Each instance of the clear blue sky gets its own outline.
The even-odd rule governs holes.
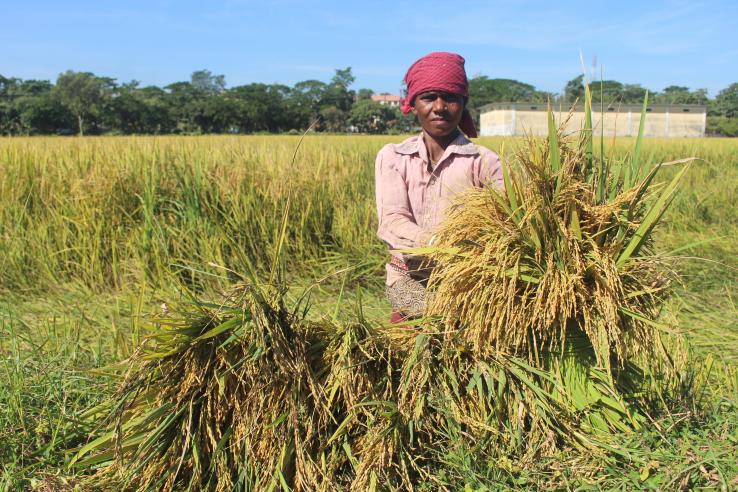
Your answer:
[[[0,1],[0,75],[53,80],[64,70],[89,71],[125,82],[133,79],[161,86],[188,79],[191,72],[204,68],[225,76],[229,87],[254,82],[293,84],[303,79],[329,80],[335,68],[351,67],[356,77],[355,89],[366,87],[379,92],[399,92],[404,71],[417,58],[431,51],[455,51],[467,58],[467,74],[517,79],[547,91],[560,92],[566,81],[581,73],[580,49],[589,68],[594,59],[606,78],[628,83],[640,83],[655,91],[672,84],[708,89],[712,96],[738,79],[738,0],[567,2],[535,0],[507,1],[365,1],[335,0],[125,1]]]

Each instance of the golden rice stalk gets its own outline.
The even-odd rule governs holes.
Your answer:
[[[396,480],[397,470],[391,466],[393,451],[382,442],[369,447],[357,444],[376,420],[369,403],[392,398],[386,349],[372,327],[360,322],[338,327],[328,322],[308,322],[298,308],[287,310],[280,292],[270,296],[252,285],[234,289],[234,295],[224,305],[198,305],[186,309],[178,317],[158,320],[158,327],[128,363],[129,369],[114,402],[90,410],[85,417],[92,419],[108,415],[106,431],[77,451],[73,466],[100,468],[87,485],[128,490],[262,490],[288,487],[297,490],[343,490],[353,484],[356,490],[364,490],[371,479],[386,483]],[[364,475],[354,475],[353,468],[367,471]]]
[[[530,458],[553,451],[564,444],[599,452],[612,449],[613,435],[640,427],[654,407],[669,411],[667,400],[678,396],[680,372],[685,362],[683,343],[658,318],[675,276],[671,259],[654,249],[652,234],[672,199],[686,166],[669,182],[659,185],[653,181],[661,165],[646,169],[639,161],[641,137],[632,155],[618,162],[593,151],[589,110],[584,132],[564,138],[550,111],[548,139],[531,139],[503,168],[505,189],[472,189],[459,196],[438,231],[433,247],[413,250],[435,266],[428,287],[433,291],[427,313],[432,321],[416,339],[427,338],[413,354],[398,392],[400,408],[414,415],[435,415],[434,429],[449,437],[441,449],[468,438]]]
[[[424,251],[435,266],[429,285],[435,292],[428,313],[439,317],[447,330],[462,329],[461,339],[479,355],[511,355],[523,357],[540,367],[544,352],[562,350],[570,333],[582,331],[592,345],[600,367],[622,366],[633,357],[662,359],[669,356],[661,350],[663,327],[656,321],[674,275],[668,258],[653,249],[652,232],[673,196],[678,181],[686,167],[667,186],[652,183],[659,166],[643,173],[635,159],[611,163],[605,155],[593,156],[588,132],[567,140],[553,129],[547,140],[528,139],[527,145],[505,167],[505,190],[473,189],[461,195],[439,230],[435,246]]]

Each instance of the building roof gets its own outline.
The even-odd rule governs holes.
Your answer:
[[[397,95],[389,94],[374,94],[371,96],[371,100],[377,102],[395,102],[399,103],[401,100],[401,96]]]
[[[548,103],[544,102],[499,102],[485,105],[479,108],[480,113],[497,110],[544,111],[548,109]],[[706,113],[707,109],[707,105],[693,104],[649,104],[646,112],[661,113],[675,113],[679,112]],[[608,112],[629,112],[640,113],[642,110],[642,104],[627,104],[613,103],[605,106],[604,110]],[[578,112],[584,112],[584,105],[580,103],[575,106],[568,103],[551,104],[553,112],[563,111],[567,112],[571,110]],[[593,103],[593,111],[597,112],[601,111],[600,103]]]

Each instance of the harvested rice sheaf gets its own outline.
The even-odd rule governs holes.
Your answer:
[[[156,320],[154,331],[131,359],[123,362],[129,367],[115,400],[88,412],[87,419],[108,415],[107,431],[77,452],[74,465],[99,469],[85,483],[89,488],[135,490],[263,490],[289,487],[298,490],[364,490],[370,481],[402,481],[407,472],[400,469],[393,448],[372,434],[391,427],[391,419],[375,406],[392,398],[391,365],[383,337],[364,321],[343,325],[307,321],[299,307],[287,310],[283,293],[248,285],[236,288],[220,305],[198,303],[180,308],[171,318]]]
[[[539,446],[556,448],[561,442],[601,449],[613,433],[639,428],[651,411],[678,397],[685,364],[685,351],[681,338],[658,319],[675,276],[672,259],[654,249],[653,232],[673,197],[688,161],[666,185],[653,182],[662,165],[648,166],[639,161],[640,137],[633,154],[623,161],[611,161],[604,152],[594,153],[590,125],[578,135],[563,137],[549,112],[549,137],[545,140],[532,139],[504,166],[504,190],[472,189],[460,196],[439,231],[433,247],[421,250],[435,266],[429,288],[434,291],[427,313],[438,320],[440,345],[457,348],[456,363],[442,355],[436,363],[460,371],[458,384],[468,390],[449,394],[461,423],[484,434],[480,422],[499,421],[492,433],[509,428],[516,420],[527,437],[528,451]],[[506,432],[503,440],[509,444],[514,433]],[[469,418],[481,410],[483,418]],[[480,392],[467,391],[476,386]]]
[[[466,339],[478,354],[497,353],[519,355],[534,361],[546,350],[561,349],[569,333],[581,330],[592,343],[599,363],[608,366],[610,359],[621,365],[628,357],[658,348],[659,330],[653,327],[672,279],[669,259],[654,253],[651,231],[655,223],[647,224],[655,197],[662,190],[641,181],[622,183],[616,174],[607,173],[606,196],[598,196],[599,183],[587,166],[586,142],[563,142],[556,150],[561,169],[553,170],[547,142],[531,140],[528,147],[516,155],[507,172],[507,188],[502,194],[492,189],[472,189],[461,196],[439,232],[435,247],[428,250],[427,255],[436,265],[431,281],[435,293],[429,312],[440,315],[446,327],[463,326]]]

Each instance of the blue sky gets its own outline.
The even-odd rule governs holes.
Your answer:
[[[655,91],[672,84],[708,89],[712,96],[738,79],[738,1],[622,0],[616,2],[496,1],[302,1],[287,0],[173,1],[78,1],[52,2],[0,0],[0,75],[55,80],[58,74],[69,69],[113,77],[121,82],[135,80],[160,86],[188,79],[192,71],[202,69],[225,75],[228,86],[257,82],[291,84],[306,79],[330,80],[335,68],[351,67],[356,78],[355,87],[398,93],[405,70],[417,58],[431,51],[455,51],[466,57],[468,75],[484,74],[492,78],[511,78],[530,83],[542,90],[560,92],[566,81],[581,73],[580,51],[588,68],[596,59],[597,72],[603,70],[605,78],[641,84]]]

